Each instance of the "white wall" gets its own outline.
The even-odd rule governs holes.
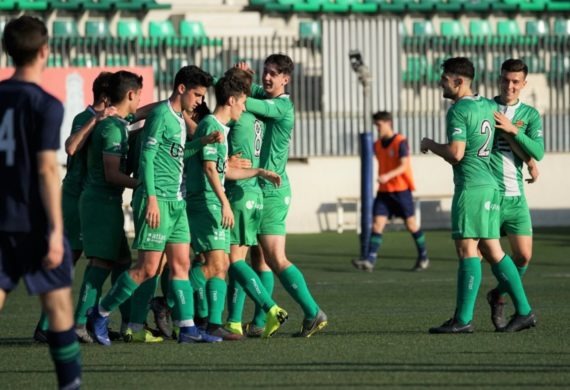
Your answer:
[[[336,199],[341,196],[360,196],[360,163],[358,157],[348,157],[342,158],[324,157],[322,158],[311,158],[306,162],[290,161],[287,169],[292,185],[293,199],[287,222],[287,231],[293,233],[317,232],[325,230],[336,230]],[[535,226],[570,225],[570,154],[558,154],[550,153],[539,164],[540,176],[537,183],[526,185],[527,198]],[[452,168],[441,159],[432,155],[412,156],[413,170],[417,188],[415,195],[421,196],[430,195],[449,195],[453,194]],[[450,224],[449,215],[451,200],[447,198],[441,202],[433,200],[422,203],[422,225],[426,228],[447,228]],[[354,209],[346,214],[346,220],[355,222],[355,214]]]

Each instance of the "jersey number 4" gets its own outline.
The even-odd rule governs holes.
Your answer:
[[[16,143],[14,137],[14,119],[13,121],[14,113],[14,109],[9,109],[5,111],[5,112],[1,122],[0,123],[0,152],[6,152],[5,162],[6,166],[10,167],[14,165],[15,161],[15,155]]]
[[[480,129],[481,134],[486,136],[485,142],[484,143],[478,151],[477,156],[480,157],[488,157],[490,153],[489,143],[490,143],[492,135],[493,135],[491,125],[489,121],[485,120],[482,124],[481,127],[481,131]]]

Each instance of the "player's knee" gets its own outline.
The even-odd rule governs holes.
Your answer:
[[[531,251],[520,251],[513,254],[513,259],[515,263],[518,267],[527,267],[530,262],[532,255]]]
[[[170,265],[170,271],[173,278],[184,278],[184,276],[188,276],[190,269],[190,264],[188,260],[184,261],[184,259],[174,259],[174,260]]]

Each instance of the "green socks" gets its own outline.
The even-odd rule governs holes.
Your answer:
[[[274,287],[274,275],[272,271],[256,271],[265,289],[270,297],[272,296]],[[255,304],[255,309],[254,316],[252,322],[256,326],[261,328],[265,327],[266,319],[266,313],[261,306]]]
[[[507,254],[499,263],[497,263],[492,265],[492,269],[493,273],[501,285],[504,285],[506,290],[511,297],[513,301],[517,314],[522,315],[527,315],[531,312],[531,308],[528,302],[522,283],[520,273],[511,258]]]
[[[190,281],[193,291],[196,292],[196,297],[195,297],[197,305],[196,306],[197,316],[201,318],[208,318],[208,301],[206,295],[206,280],[202,270],[202,266],[193,266],[190,271]]]
[[[154,297],[158,284],[159,276],[155,276],[141,283],[132,296],[131,300],[131,309],[129,318],[129,322],[135,324],[144,324],[146,321],[149,308],[149,302]]]
[[[235,278],[233,278],[230,273],[229,278],[227,299],[228,311],[228,322],[241,323],[242,321],[242,317],[245,301],[246,294],[241,284],[237,282]]]
[[[481,262],[478,257],[473,257],[469,258],[460,259],[459,265],[457,283],[457,294],[456,311],[455,316],[458,321],[464,324],[468,324],[472,319],[476,300],[482,277]]]
[[[43,331],[47,331],[49,326],[49,322],[46,314],[42,310],[41,314],[40,319],[37,326],[38,326],[39,329]]]
[[[113,287],[117,280],[122,273],[129,270],[131,266],[131,263],[117,263],[113,268],[111,276],[111,281]],[[131,310],[131,303],[129,298],[119,306],[119,308],[121,315],[122,322],[128,323],[130,319],[129,318]]]
[[[170,297],[174,302],[173,313],[173,317],[175,321],[182,321],[193,320],[194,314],[194,304],[192,287],[189,280],[185,279],[184,280],[178,279],[172,279],[169,283],[169,289],[168,289]]]
[[[508,287],[506,283],[499,281],[499,283],[496,289],[499,294],[504,297],[504,296],[508,295]],[[517,266],[517,270],[519,274],[521,280],[522,280],[528,268],[528,266],[520,267]]]
[[[86,315],[88,309],[96,305],[101,295],[103,286],[107,278],[111,272],[111,270],[88,265],[85,270],[83,281],[79,295],[74,316],[76,325],[85,325],[87,320]]]
[[[224,304],[227,290],[227,286],[225,281],[217,277],[213,277],[209,279],[206,285],[209,311],[209,324],[220,325],[222,324],[222,316],[224,308]]]
[[[248,264],[244,260],[240,260],[230,265],[229,270],[229,275],[237,280],[239,284],[241,284],[249,297],[266,312],[275,305],[275,303],[267,292],[258,276]]]
[[[119,277],[107,295],[101,300],[100,307],[100,314],[105,315],[101,311],[102,308],[106,313],[110,313],[130,298],[139,285],[133,280],[127,272],[123,272]]]
[[[317,314],[320,309],[311,295],[303,276],[299,269],[294,265],[292,265],[280,273],[279,278],[282,284],[291,297],[300,305],[304,313],[305,319],[312,320]]]

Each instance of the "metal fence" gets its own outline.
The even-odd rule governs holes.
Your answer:
[[[477,72],[475,91],[492,98],[497,92],[496,82],[501,62],[510,57],[524,58],[529,65],[531,72],[527,89],[534,91],[524,101],[539,108],[543,116],[546,150],[553,152],[570,152],[570,39],[564,36],[528,37],[491,37],[481,38],[415,37],[405,38],[400,35],[398,18],[366,17],[322,18],[322,37],[318,39],[299,39],[291,37],[239,37],[219,39],[211,38],[198,41],[175,38],[164,39],[76,38],[54,39],[50,41],[52,52],[49,65],[62,67],[77,66],[123,66],[146,65],[154,67],[156,99],[169,97],[175,72],[183,65],[195,64],[215,75],[220,75],[237,61],[246,61],[261,75],[264,57],[276,52],[288,53],[297,64],[289,89],[295,102],[297,119],[291,146],[291,157],[330,156],[347,156],[358,154],[358,133],[364,130],[363,119],[363,103],[359,84],[349,65],[348,51],[359,48],[373,75],[372,110],[389,110],[394,112],[396,129],[407,136],[413,153],[418,153],[421,137],[428,136],[444,141],[445,112],[450,104],[442,98],[438,84],[440,72],[439,66],[445,58],[461,55],[474,59]],[[2,49],[0,56],[0,67],[11,66]],[[209,94],[209,105],[214,106],[213,94]]]

